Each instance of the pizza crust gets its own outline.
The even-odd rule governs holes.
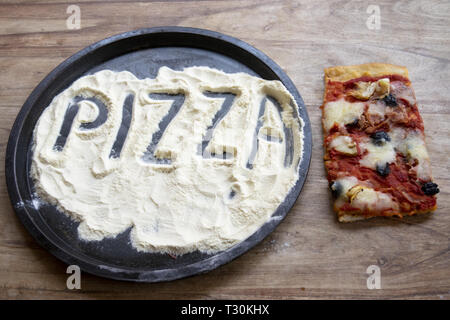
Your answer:
[[[338,221],[343,223],[347,223],[356,221],[370,219],[370,218],[381,217],[377,215],[370,216],[362,215],[363,214],[357,212],[353,212],[352,214],[347,213],[344,211],[338,210],[334,208],[335,212],[337,212],[338,216]],[[432,208],[425,210],[414,211],[405,213],[406,212],[401,212],[397,211],[383,217],[397,217],[402,218],[405,216],[409,216],[425,214],[434,212],[436,210],[437,206],[432,207]]]
[[[390,75],[399,75],[408,78],[408,71],[406,67],[389,64],[381,63],[370,63],[366,64],[347,66],[339,66],[327,68],[325,70],[325,84],[329,81],[335,81],[344,82],[353,79],[359,78],[365,76],[377,77],[381,76]]]

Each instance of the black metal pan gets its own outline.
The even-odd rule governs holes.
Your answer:
[[[277,64],[257,49],[237,39],[215,32],[199,29],[176,27],[158,27],[129,32],[114,36],[93,44],[77,53],[56,67],[34,90],[26,101],[16,119],[9,138],[6,157],[6,180],[11,201],[19,218],[38,243],[54,255],[69,265],[76,264],[84,271],[96,275],[114,279],[144,282],[155,282],[172,280],[208,271],[228,262],[239,256],[254,246],[274,230],[294,204],[304,184],[310,163],[312,142],[310,124],[303,100],[292,82]],[[273,214],[273,218],[252,235],[244,241],[224,251],[213,254],[195,252],[179,256],[175,259],[166,254],[144,253],[136,251],[129,245],[129,231],[119,235],[115,238],[94,242],[81,241],[77,235],[77,223],[48,204],[37,205],[33,198],[33,182],[29,174],[32,155],[31,147],[33,130],[40,115],[53,98],[80,77],[104,69],[109,69],[117,71],[128,70],[139,78],[155,77],[160,66],[165,66],[178,70],[191,66],[207,66],[229,72],[244,72],[270,80],[280,80],[293,96],[299,107],[298,112],[304,123],[304,154],[299,167],[299,179],[284,201]]]

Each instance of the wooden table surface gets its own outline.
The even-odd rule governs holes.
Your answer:
[[[0,6],[0,157],[3,164],[9,133],[15,118],[26,98],[46,74],[71,55],[92,43],[115,34],[140,28],[167,25],[196,27],[218,31],[244,40],[272,57],[287,73],[297,86],[306,104],[313,130],[313,155],[307,182],[295,206],[276,230],[259,245],[234,261],[206,274],[166,283],[152,284],[137,284],[104,279],[82,273],[81,290],[66,289],[66,266],[38,245],[27,232],[15,215],[8,197],[4,174],[4,165],[0,168],[0,298],[56,298],[71,299],[86,298],[167,299],[190,298],[198,299],[359,298],[409,298],[450,299],[450,255],[449,251],[450,217],[449,180],[450,128],[450,1],[276,1],[272,0],[147,2],[107,1],[83,2],[2,0]],[[339,224],[330,207],[330,199],[322,159],[323,154],[320,122],[324,67],[366,62],[385,62],[408,66],[424,121],[435,180],[439,185],[438,210],[432,215],[402,219],[378,219],[350,224]],[[81,11],[81,30],[69,30],[66,24],[68,4],[77,4]],[[371,265],[378,265],[381,271],[381,290],[368,290],[366,269]],[[368,5],[379,4],[381,21],[380,29],[369,29],[365,23],[372,13],[367,13]]]

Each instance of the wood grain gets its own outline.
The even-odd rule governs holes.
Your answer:
[[[242,39],[266,53],[285,69],[302,94],[312,122],[314,147],[310,171],[305,187],[296,204],[285,220],[266,240],[249,252],[232,262],[209,273],[173,282],[156,284],[137,284],[114,281],[83,274],[81,291],[66,290],[66,266],[37,245],[17,219],[10,204],[4,180],[4,165],[0,169],[0,298],[24,299],[45,298],[81,299],[114,298],[137,299],[177,299],[181,298],[210,299],[288,298],[295,299],[328,298],[371,298],[450,299],[450,208],[449,189],[450,185],[449,154],[450,93],[448,89],[450,49],[450,1],[376,1],[381,10],[381,30],[370,30],[366,27],[367,7],[372,1],[286,1],[259,0],[239,1],[172,1],[168,2],[100,1],[91,2],[35,1],[0,1],[0,159],[3,163],[10,129],[20,108],[29,94],[44,76],[65,59],[89,44],[115,34],[139,28],[166,25],[188,26],[214,30]],[[331,209],[324,169],[319,107],[322,101],[323,87],[323,68],[335,65],[357,64],[367,62],[384,62],[408,66],[424,120],[435,180],[439,185],[438,209],[435,214],[405,219],[378,219],[345,225],[338,223]],[[366,286],[366,268],[374,264],[381,267],[382,290],[368,290]],[[66,29],[66,9],[70,3],[81,7],[81,30]]]

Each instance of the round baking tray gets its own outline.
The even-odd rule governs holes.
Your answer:
[[[303,100],[292,82],[277,64],[264,54],[243,41],[215,32],[206,30],[180,27],[159,27],[147,29],[142,29],[113,36],[91,45],[77,53],[56,67],[33,91],[18,114],[9,138],[6,155],[6,178],[9,195],[16,213],[22,222],[38,243],[59,259],[70,265],[78,265],[83,271],[96,275],[114,279],[143,282],[155,282],[172,280],[208,271],[228,262],[239,256],[254,246],[274,230],[294,204],[304,184],[310,163],[312,142],[310,123]],[[55,207],[45,203],[38,205],[34,198],[33,183],[29,173],[32,154],[32,136],[35,125],[41,114],[55,96],[69,86],[81,76],[105,69],[119,71],[128,70],[139,78],[154,78],[162,65],[177,70],[192,66],[209,66],[229,73],[244,72],[269,80],[280,80],[297,101],[299,116],[304,120],[304,153],[299,166],[299,177],[294,187],[273,214],[271,219],[246,240],[226,250],[213,254],[194,252],[173,258],[166,254],[137,252],[130,244],[129,230],[112,239],[90,242],[80,240],[77,235],[78,222],[57,211]]]

